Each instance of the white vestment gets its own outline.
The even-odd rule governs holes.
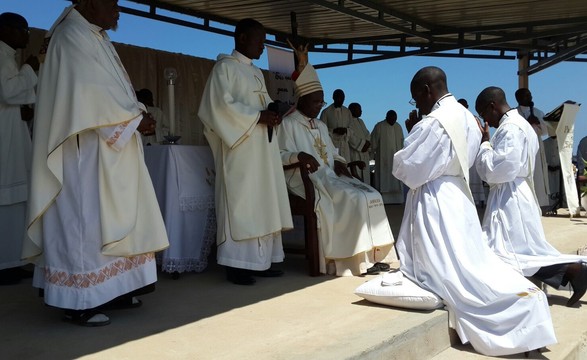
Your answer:
[[[21,119],[20,105],[35,103],[35,93],[34,88],[37,83],[37,76],[31,67],[26,64],[19,69],[15,57],[16,51],[0,40],[0,232],[2,236],[0,240],[0,270],[19,266],[24,263],[21,259],[22,242],[25,235],[26,202],[28,195],[28,179],[30,175],[30,167],[32,147],[27,123]]]
[[[147,112],[151,114],[156,122],[155,135],[143,136],[143,144],[149,144],[154,145],[161,144],[166,139],[163,137],[169,135],[170,124],[167,116],[160,108],[152,106],[146,106]]]
[[[540,217],[541,213],[531,186],[531,176],[534,160],[539,149],[538,140],[531,125],[513,109],[504,115],[497,130],[490,141],[482,143],[476,162],[476,167],[482,179],[491,185],[482,228],[489,245],[501,259],[526,276],[531,276],[543,266],[581,261],[584,257],[573,255],[563,255],[548,243],[545,237]]]
[[[394,154],[403,147],[404,139],[403,131],[401,127],[397,122],[391,126],[385,119],[376,124],[371,135],[372,142],[371,149],[372,156],[375,160],[375,176],[373,185],[382,195],[385,204],[400,204],[404,202],[404,196],[403,185],[392,173],[393,168]]]
[[[73,7],[68,7],[50,31],[51,39],[40,75],[35,120],[31,185],[28,214],[28,236],[23,247],[23,257],[38,258],[34,285],[45,289],[45,302],[50,305],[68,309],[86,309],[95,307],[156,281],[156,268],[153,253],[168,246],[167,236],[149,175],[144,160],[139,134],[135,130],[142,119],[140,107],[125,70],[106,33],[82,17]]]
[[[319,228],[321,272],[327,272],[326,265],[330,260],[335,260],[336,272],[339,276],[362,274],[371,265],[368,261],[383,261],[390,253],[393,237],[380,194],[373,188],[356,179],[337,175],[334,171],[334,160],[345,162],[343,158],[337,155],[334,145],[328,135],[328,129],[324,123],[316,119],[314,121],[316,128],[312,129],[308,118],[296,111],[283,119],[278,136],[282,159],[285,165],[297,162],[297,156],[301,151],[311,155],[321,164],[317,171],[310,176],[316,191],[316,208]],[[286,179],[290,191],[299,196],[304,197],[304,189],[301,177],[298,170],[287,170]]]
[[[439,100],[428,115],[415,125],[406,139],[404,148],[395,154],[393,174],[410,188],[407,198],[404,216],[397,245],[402,272],[422,288],[433,292],[443,299],[449,311],[450,326],[455,328],[462,342],[470,342],[477,351],[485,355],[496,356],[518,353],[542,347],[556,342],[547,300],[543,292],[496,256],[482,238],[482,233],[476,210],[469,191],[465,173],[474,162],[481,136],[476,120],[470,112],[458,103],[452,95],[447,95]],[[447,132],[447,124],[451,129],[451,136]]]
[[[337,108],[332,104],[322,111],[320,118],[328,127],[332,141],[338,150],[338,154],[344,158],[346,162],[350,161],[350,153],[349,140],[351,137],[351,124],[353,120],[352,114],[348,108],[343,105]],[[347,129],[346,134],[341,135],[331,132],[336,128],[343,128]]]
[[[258,123],[260,111],[266,109],[271,100],[267,92],[262,72],[246,57],[235,50],[231,55],[220,55],[208,79],[202,98],[198,115],[204,125],[204,133],[211,147],[215,162],[216,174],[215,190],[217,222],[218,264],[253,270],[267,270],[273,262],[282,262],[284,257],[281,241],[281,231],[293,228],[292,220],[276,134],[281,131],[279,127],[274,128],[272,142],[268,141],[268,127]]]
[[[350,125],[349,143],[350,153],[350,159],[346,159],[349,161],[363,161],[366,167],[362,170],[357,168],[358,173],[363,177],[363,183],[370,184],[370,167],[369,169],[370,153],[368,148],[366,152],[361,152],[366,142],[371,140],[369,132],[361,118],[356,118],[352,117]]]
[[[533,109],[533,113],[538,119],[540,123],[532,125],[538,139],[539,150],[536,156],[535,166],[533,178],[536,196],[541,207],[548,206],[550,203],[549,194],[550,196],[550,190],[548,174],[548,168],[542,136],[546,133],[546,125],[543,119],[544,113],[540,110],[534,107]],[[517,109],[518,113],[526,119],[528,119],[531,113],[530,108],[525,106],[518,106]]]

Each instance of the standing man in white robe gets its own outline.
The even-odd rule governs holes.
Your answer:
[[[349,140],[350,154],[350,159],[346,159],[349,161],[361,161],[365,163],[365,167],[362,169],[358,169],[358,171],[363,180],[363,182],[369,185],[370,183],[370,167],[369,169],[370,153],[369,151],[371,146],[370,139],[370,134],[364,122],[360,117],[362,114],[362,109],[360,103],[351,103],[348,108],[353,117],[350,126],[350,136]]]
[[[30,56],[20,69],[16,61],[16,50],[25,48],[29,40],[29,30],[27,20],[18,14],[10,13],[2,13],[0,17],[0,232],[2,236],[0,240],[0,285],[16,284],[20,281],[24,271],[19,267],[25,263],[21,260],[22,242],[25,235],[26,207],[32,148],[27,122],[32,119],[32,109],[29,105],[35,102],[35,87],[37,83],[37,76],[34,72],[39,70],[39,63],[36,57]]]
[[[535,107],[532,99],[532,95],[529,89],[525,88],[520,88],[515,93],[515,97],[518,103],[517,112],[531,124],[535,132],[539,142],[539,150],[536,156],[535,166],[533,180],[536,194],[540,207],[547,207],[550,203],[549,197],[550,193],[548,174],[548,168],[543,141],[543,137],[546,133],[546,125],[543,119],[544,113],[539,109]]]
[[[343,105],[345,99],[345,95],[343,89],[336,89],[333,93],[333,104],[322,111],[320,118],[327,126],[330,132],[330,135],[335,146],[338,150],[338,154],[343,157],[346,161],[350,161],[350,151],[349,140],[351,136],[351,131],[352,115],[349,109]]]
[[[142,303],[133,296],[153,290],[157,277],[154,253],[168,246],[167,235],[148,171],[145,165],[139,132],[153,131],[155,125],[140,106],[127,74],[105,30],[117,28],[119,13],[118,0],[79,0],[65,10],[48,32],[46,55],[39,78],[33,145],[33,157],[30,199],[28,209],[28,236],[23,247],[23,257],[37,259],[33,286],[44,289],[44,300],[47,305],[65,309],[65,320],[84,326],[100,326],[110,324],[110,319],[100,311],[107,307],[137,307]]]
[[[138,101],[145,105],[148,113],[153,117],[156,122],[154,134],[143,136],[143,144],[148,145],[148,144],[153,145],[162,144],[165,140],[164,136],[169,135],[170,124],[167,116],[160,108],[155,106],[151,90],[145,88],[136,92]]]
[[[385,120],[379,122],[375,126],[371,135],[372,143],[371,154],[375,161],[375,173],[373,186],[381,193],[383,200],[385,204],[402,204],[404,201],[404,185],[392,174],[394,158],[395,153],[403,148],[404,142],[404,137],[402,128],[397,122],[397,113],[393,110],[389,110],[386,114]]]
[[[574,291],[566,306],[573,306],[587,291],[587,264],[581,262],[587,258],[574,255],[562,255],[548,243],[545,237],[540,217],[540,212],[532,187],[532,169],[539,149],[538,140],[532,127],[515,109],[511,109],[506,100],[504,91],[497,87],[488,87],[480,93],[476,101],[476,109],[485,121],[481,147],[476,160],[476,168],[482,179],[491,185],[486,212],[483,221],[483,232],[490,246],[501,259],[527,276],[531,276],[555,288],[563,287],[570,283]],[[498,128],[489,143],[489,126]]]
[[[380,194],[373,188],[352,177],[347,168],[344,158],[337,154],[324,123],[316,119],[324,103],[324,95],[319,79],[312,65],[307,64],[295,81],[296,97],[298,98],[296,111],[285,117],[278,134],[281,156],[284,165],[299,162],[308,169],[316,192],[316,208],[319,230],[320,272],[325,273],[334,273],[338,276],[359,275],[366,272],[375,263],[393,259],[394,255],[392,251],[393,237]],[[303,198],[305,193],[302,180],[298,170],[287,170],[286,177],[289,190]],[[378,263],[374,270],[385,265]],[[390,255],[391,259],[386,259]]]
[[[264,49],[265,31],[262,25],[253,19],[244,19],[237,24],[234,35],[235,49],[231,55],[220,55],[208,79],[201,102],[198,115],[204,125],[204,133],[211,147],[216,166],[216,198],[218,263],[225,266],[228,280],[239,285],[252,285],[257,280],[252,276],[271,277],[281,276],[283,271],[271,268],[271,264],[283,261],[284,255],[281,237],[281,231],[293,228],[293,224],[277,139],[274,135],[280,131],[281,118],[278,113],[267,109],[272,101],[267,92],[262,71],[252,64],[252,59],[259,59]]]
[[[403,149],[395,155],[393,173],[409,187],[404,216],[397,244],[402,273],[423,288],[435,293],[444,300],[449,312],[449,325],[454,328],[463,343],[470,342],[475,350],[485,355],[496,356],[525,352],[555,343],[556,339],[545,294],[533,284],[497,257],[482,238],[482,231],[467,181],[469,169],[473,164],[481,139],[480,125],[472,114],[460,104],[448,91],[445,72],[436,67],[425,67],[416,73],[410,85],[411,94],[423,118],[415,124],[413,120],[405,122],[409,132]]]

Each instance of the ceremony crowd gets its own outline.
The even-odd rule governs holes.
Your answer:
[[[296,68],[293,74],[296,104],[288,109],[270,99],[262,71],[252,63],[263,54],[266,33],[262,23],[244,18],[235,26],[233,53],[219,55],[204,88],[198,114],[214,158],[217,231],[217,263],[225,267],[227,280],[239,286],[254,285],[257,277],[280,277],[284,272],[271,264],[284,262],[282,233],[293,228],[289,196],[306,196],[302,173],[308,173],[314,189],[318,229],[320,273],[341,276],[387,273],[393,260],[399,260],[401,273],[410,281],[441,298],[449,313],[450,323],[463,343],[470,343],[481,354],[496,356],[526,352],[557,343],[547,299],[539,284],[573,289],[566,306],[575,306],[587,290],[587,257],[559,253],[545,238],[540,216],[555,210],[562,193],[561,165],[556,139],[556,122],[544,121],[544,113],[534,106],[530,89],[519,89],[514,95],[519,106],[511,108],[502,89],[494,85],[481,89],[473,105],[477,116],[468,110],[468,102],[449,93],[446,73],[433,65],[417,70],[408,89],[415,107],[405,122],[405,134],[392,108],[370,133],[362,119],[362,105],[354,101],[346,107],[344,90],[336,89],[327,108],[323,85],[308,58],[307,47],[295,44]],[[47,305],[64,310],[64,320],[83,326],[109,325],[109,309],[139,307],[142,303],[138,297],[154,290],[158,275],[155,254],[169,246],[167,233],[144,157],[144,146],[164,144],[171,125],[148,88],[136,91],[106,31],[118,27],[118,0],[73,0],[52,26],[39,53],[17,64],[16,50],[26,48],[30,34],[27,20],[15,13],[0,13],[0,232],[0,285],[12,285],[29,276]],[[385,209],[385,204],[405,204],[400,233],[394,240]],[[581,141],[577,161],[581,180],[587,153],[587,141]],[[484,218],[480,222],[475,204],[485,206]],[[34,263],[34,274],[22,266]],[[284,171],[284,165],[299,165]]]

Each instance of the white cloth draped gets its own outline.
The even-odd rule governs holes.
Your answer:
[[[107,256],[103,254],[102,245],[101,215],[98,211],[100,199],[98,183],[99,174],[98,143],[101,138],[93,131],[89,131],[67,140],[63,145],[63,188],[55,202],[43,215],[44,252],[35,269],[34,287],[44,288],[44,300],[46,304],[64,309],[90,309],[105,303],[119,296],[153,283],[157,280],[154,253],[148,253],[125,257]],[[150,210],[158,214],[158,207]]]
[[[453,96],[446,96],[439,100],[430,113],[415,125],[406,139],[404,148],[395,155],[393,174],[410,188],[397,244],[402,272],[419,286],[436,294],[444,300],[449,312],[450,326],[456,330],[463,343],[470,342],[477,351],[485,355],[496,356],[518,353],[542,347],[556,342],[547,301],[543,292],[497,257],[482,239],[482,233],[475,207],[469,193],[463,167],[458,158],[453,141],[442,126],[440,122],[452,121],[455,129],[463,129],[450,136],[461,136],[459,143],[464,143],[469,168],[473,163],[479,146],[481,135],[474,116],[459,104]]]
[[[403,184],[392,174],[394,158],[394,154],[403,147],[404,139],[402,127],[397,123],[390,125],[385,119],[375,125],[371,135],[372,143],[371,152],[375,162],[375,174],[373,186],[381,193],[385,204],[400,204],[404,202],[404,197]]]
[[[366,262],[369,256],[371,261],[382,261],[389,255],[393,238],[380,194],[373,188],[356,179],[336,175],[333,169],[335,160],[344,160],[336,154],[334,145],[328,135],[328,129],[323,122],[315,121],[316,128],[312,130],[308,118],[297,111],[284,118],[278,134],[282,160],[286,165],[297,161],[297,153],[304,152],[311,155],[321,164],[318,170],[310,175],[316,191],[316,210],[318,219],[321,256],[321,272],[326,273],[326,264],[331,260],[335,260],[336,271],[339,276],[358,275],[366,270],[371,264]],[[289,170],[285,173],[289,190],[299,196],[304,197],[304,188],[298,170]]]
[[[156,257],[162,271],[169,272],[181,272],[191,271],[200,272],[206,269],[211,248],[216,242],[216,222],[214,198],[214,161],[209,146],[165,145],[163,146],[145,146],[145,161],[150,174],[165,223],[170,244],[168,248],[158,253]]]
[[[483,221],[483,231],[489,245],[501,259],[526,276],[531,276],[543,266],[580,261],[583,257],[572,255],[563,255],[548,243],[545,237],[540,217],[540,210],[531,187],[531,176],[535,155],[539,150],[538,140],[530,124],[513,109],[505,114],[490,142],[483,142],[477,156],[476,167],[482,179],[491,185],[487,207]]]
[[[103,141],[98,142],[99,150],[99,177],[98,182],[100,199],[98,209],[102,218],[102,251],[104,255],[125,256],[161,250],[168,246],[164,225],[158,207],[152,185],[144,161],[139,135],[135,130],[140,122],[142,109],[136,99],[134,90],[106,33],[88,22],[75,10],[70,10],[65,17],[54,29],[47,53],[46,60],[41,69],[39,84],[39,97],[36,110],[30,204],[28,214],[30,241],[25,241],[23,257],[31,257],[41,254],[43,249],[42,216],[61,191],[63,182],[63,143],[81,133],[96,130]]]
[[[266,270],[272,262],[282,261],[283,257],[280,232],[293,227],[286,186],[277,142],[274,135],[272,142],[268,141],[267,126],[258,124],[260,111],[266,109],[271,100],[266,90],[263,75],[259,69],[253,65],[251,60],[234,50],[232,55],[220,55],[208,79],[201,102],[198,115],[205,127],[204,132],[214,155],[216,175],[215,197],[218,228],[218,264],[254,270]],[[278,126],[274,130],[274,134],[281,131]],[[260,211],[252,211],[252,206]]]
[[[349,141],[352,135],[351,134],[352,130],[351,125],[353,119],[352,114],[348,108],[343,105],[337,108],[332,104],[322,111],[320,118],[328,127],[332,141],[334,145],[338,150],[338,154],[344,158],[346,163],[351,160]],[[331,132],[336,128],[347,128],[347,133],[342,135]]]
[[[16,51],[0,40],[0,231],[3,235],[0,241],[0,269],[15,267],[24,263],[21,259],[22,242],[25,235],[26,202],[28,197],[28,187],[30,172],[32,149],[31,140],[26,122],[21,120],[20,105],[35,103],[35,93],[34,88],[37,83],[37,76],[31,67],[26,64],[19,68],[15,59]]]
[[[41,276],[36,276],[35,286],[45,287],[45,302],[56,307],[75,309],[91,308],[156,281],[156,270],[153,253],[168,246],[166,232],[149,175],[145,165],[139,135],[135,130],[140,123],[142,109],[136,99],[134,90],[107,35],[80,15],[73,7],[69,7],[53,28],[45,62],[41,69],[36,110],[30,204],[28,211],[29,236],[23,247],[23,257],[37,257]]]

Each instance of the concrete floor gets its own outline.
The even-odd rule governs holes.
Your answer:
[[[225,281],[223,269],[212,263],[204,273],[183,274],[179,280],[172,280],[170,274],[160,274],[156,292],[142,297],[144,305],[139,309],[110,311],[111,325],[99,328],[84,328],[61,321],[62,311],[44,306],[28,279],[17,286],[0,286],[0,358],[6,359],[292,359],[377,359],[474,358],[482,357],[474,353],[470,347],[455,345],[451,347],[451,333],[448,329],[446,312],[442,310],[427,312],[410,311],[374,305],[352,294],[355,288],[372,276],[338,278],[330,276],[310,277],[306,275],[306,265],[303,256],[289,255],[281,266],[287,272],[283,278],[258,278],[257,284],[249,287],[233,285]],[[563,307],[569,293],[552,291],[549,300],[559,342],[539,357],[547,359],[583,358],[568,356],[579,353],[586,341],[587,317],[585,297],[576,308]],[[587,243],[585,218],[570,219],[560,210],[561,215],[542,219],[547,236],[553,245],[563,252],[572,253]],[[395,235],[400,227],[402,206],[386,207]],[[452,344],[459,343],[453,336]]]

